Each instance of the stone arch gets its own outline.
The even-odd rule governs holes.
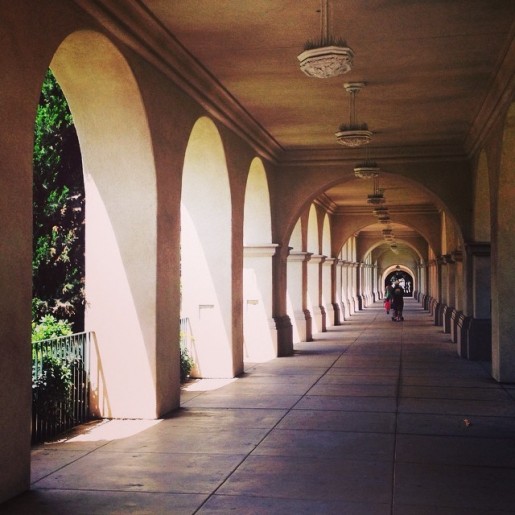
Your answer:
[[[433,245],[436,245],[439,250],[440,244],[435,237],[428,239],[425,234],[420,232],[417,228],[407,223],[403,222],[400,226],[413,230],[417,234],[412,237],[396,237],[396,242],[401,243],[411,248],[421,260],[426,260],[428,250],[431,249],[434,251]],[[372,252],[377,248],[383,246],[387,243],[382,236],[376,236],[368,237],[364,236],[361,244],[355,257],[357,260],[364,259],[367,253]],[[352,231],[347,231],[343,240],[338,240],[345,242],[338,246],[338,255],[346,244],[357,234],[361,231],[376,224],[362,219],[357,221],[352,227]],[[438,226],[438,235],[441,235],[440,226]]]
[[[490,215],[490,191],[488,167],[486,152],[483,150],[480,154],[476,170],[474,184],[474,199],[473,232],[475,241],[485,242],[489,242],[491,238]]]
[[[346,317],[355,313],[359,308],[356,297],[357,290],[356,289],[356,238],[353,234],[343,244],[339,252],[339,256],[343,264],[341,283],[342,283],[342,292],[341,292],[343,308]]]
[[[155,418],[164,406],[158,406],[156,393],[158,344],[156,340],[157,238],[157,198],[154,159],[150,134],[144,105],[136,80],[125,58],[105,36],[92,31],[79,31],[68,36],[57,49],[50,66],[65,94],[74,118],[82,153],[86,199],[86,299],[85,328],[96,333],[95,347],[92,351],[92,386],[96,403],[92,408],[97,414],[107,417]],[[172,389],[169,384],[162,398],[168,398]],[[164,367],[178,366],[170,361]],[[171,409],[169,400],[164,403]]]
[[[319,254],[319,241],[318,220],[318,216],[316,208],[314,204],[311,204],[309,211],[307,226],[307,245],[306,247],[307,251],[315,254]]]
[[[234,371],[232,344],[232,321],[231,224],[231,198],[226,160],[222,140],[213,120],[202,116],[193,127],[185,154],[181,198],[181,318],[188,318],[192,341],[192,350],[195,366],[192,372],[195,377],[233,377]]]
[[[331,257],[331,242],[330,223],[330,219],[328,214],[326,213],[323,220],[322,233],[322,253],[324,256]]]
[[[296,223],[292,232],[290,236],[289,245],[293,249],[300,251],[302,250],[302,238],[301,219],[299,218]]]
[[[333,293],[334,289],[333,284],[333,275],[332,266],[334,262],[331,253],[331,243],[330,220],[329,214],[325,213],[323,218],[322,229],[322,245],[321,249],[323,258],[324,260],[321,265],[321,305],[324,312],[324,328],[328,325],[333,325],[337,322],[338,318],[337,316],[330,316],[333,311]]]
[[[251,163],[247,180],[245,195],[244,218],[244,244],[248,245],[271,244],[272,231],[270,204],[270,195],[266,173],[262,161],[258,158],[254,158]]]
[[[284,214],[281,225],[285,228],[280,233],[279,241],[287,241],[299,216],[306,211],[316,198],[335,186],[357,180],[354,176],[343,178],[341,176],[336,179],[331,179],[323,182],[305,181],[300,181],[292,195],[299,200]],[[450,205],[450,200],[430,187],[431,185],[410,177],[402,173],[382,172],[382,176],[390,176],[399,178],[411,188],[419,190],[427,195],[429,199],[440,212],[445,209],[447,216],[455,223],[460,242],[463,243],[463,228],[458,222],[459,215],[454,212],[454,206]],[[428,228],[430,215],[419,213],[415,219],[411,214],[404,215],[396,213],[393,221],[404,224],[416,221],[418,225],[413,227],[428,240],[439,254],[439,244],[435,242],[440,237],[440,232],[433,234]],[[340,242],[344,242],[364,223],[360,220],[348,231],[343,235],[339,234],[336,222],[333,243],[340,247]],[[364,222],[365,226],[371,222]]]
[[[447,222],[445,211],[441,211],[441,244],[442,254],[446,254],[447,252],[448,237]]]
[[[319,253],[319,234],[318,213],[315,205],[311,204],[309,211],[307,223],[307,250],[311,255],[307,265],[307,301],[306,308],[311,315],[311,338],[309,334],[307,339],[311,339],[312,335],[323,330],[323,314],[321,309],[320,294],[320,265],[322,257]]]
[[[416,281],[417,277],[416,272],[409,267],[402,265],[392,265],[384,270],[381,277],[381,284],[384,290],[385,282],[388,276],[393,272],[397,271],[401,271],[407,273],[410,277],[412,282],[409,286],[409,290],[406,292],[409,296],[413,296],[413,291],[417,288]]]
[[[422,255],[420,249],[410,242],[402,239],[398,239],[397,241],[410,248],[417,256],[422,263],[425,259]],[[365,255],[371,254],[374,250],[384,245],[386,243],[382,240],[381,240],[374,243],[366,250]]]
[[[244,359],[253,362],[262,362],[277,356],[277,333],[272,315],[272,258],[276,249],[271,240],[272,232],[270,201],[270,197],[266,173],[261,159],[255,158],[251,163],[246,186],[244,212],[244,250],[243,289],[244,303],[243,307],[244,343]]]
[[[290,319],[292,326],[292,342],[297,343],[301,341],[305,341],[307,337],[307,327],[304,309],[304,266],[307,253],[302,251],[302,220],[299,218],[291,234],[289,244],[290,249],[287,264],[287,280],[286,295],[287,313]]]

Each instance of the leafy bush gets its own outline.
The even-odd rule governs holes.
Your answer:
[[[63,336],[67,336],[72,334],[72,325],[69,321],[55,319],[57,318],[52,315],[48,314],[39,319],[39,322],[33,321],[32,324],[32,342]]]
[[[72,385],[72,372],[71,363],[64,359],[52,356],[45,350],[35,344],[39,341],[72,334],[72,324],[68,321],[56,319],[53,315],[47,314],[37,322],[32,322],[33,361],[40,360],[40,364],[37,375],[34,364],[33,368],[32,395],[34,412],[47,421],[55,423],[62,414],[67,414],[70,409],[70,401]]]
[[[194,365],[194,361],[189,354],[188,350],[185,345],[181,345],[180,350],[180,379],[182,383],[188,378],[191,371]]]
[[[70,397],[72,386],[72,373],[70,365],[67,361],[48,355],[43,355],[41,371],[35,379],[33,370],[32,396],[33,402],[33,410],[43,419],[54,423],[59,419],[60,415],[69,413],[70,409]]]

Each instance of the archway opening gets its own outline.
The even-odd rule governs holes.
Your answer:
[[[400,268],[396,269],[387,274],[384,280],[384,287],[386,288],[387,286],[392,285],[398,281],[401,287],[403,288],[405,297],[409,297],[413,296],[414,284],[414,279],[412,274]]]
[[[192,130],[186,151],[183,172],[181,203],[181,319],[186,319],[191,338],[191,354],[195,363],[192,373],[192,377],[213,378],[228,378],[234,376],[232,340],[232,314],[231,200],[227,167],[222,141],[215,125],[209,118],[198,119]]]
[[[244,214],[244,251],[243,290],[244,360],[248,362],[262,362],[277,357],[277,334],[272,316],[272,258],[277,247],[271,243],[271,222],[269,189],[265,170],[262,161],[256,157],[251,164],[246,186]]]
[[[95,332],[91,353],[92,410],[94,414],[105,417],[154,418],[171,407],[173,395],[170,384],[157,396],[158,369],[167,370],[179,365],[166,359],[157,364],[156,319],[156,225],[157,197],[153,154],[147,118],[137,82],[125,58],[105,36],[91,31],[79,31],[68,36],[57,50],[50,65],[67,98],[73,115],[82,153],[85,191],[88,204],[86,215],[86,293],[85,329]],[[165,356],[171,357],[171,350],[161,349]]]
[[[82,332],[84,327],[85,233],[85,196],[80,147],[68,102],[52,72],[48,70],[44,79],[35,121],[33,163],[33,197],[32,317],[32,443],[41,443],[89,419],[88,336]]]

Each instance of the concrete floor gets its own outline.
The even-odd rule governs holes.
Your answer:
[[[204,381],[189,383],[183,393],[183,408],[161,421],[106,421],[82,427],[76,435],[61,442],[33,449],[32,490],[0,507],[0,513],[25,514],[151,514],[236,513],[241,514],[486,515],[515,513],[515,385],[498,385],[489,376],[487,364],[458,359],[455,346],[414,300],[407,300],[404,323],[393,323],[378,304],[353,316],[342,325],[318,336],[315,342],[298,344],[294,356],[249,366],[244,377],[230,381]]]

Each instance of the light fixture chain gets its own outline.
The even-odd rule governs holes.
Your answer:
[[[329,41],[329,34],[328,11],[328,0],[321,0],[321,42],[323,43]]]
[[[356,121],[355,99],[355,93],[356,93],[355,89],[351,89],[350,94],[350,122],[351,128],[355,127]]]

